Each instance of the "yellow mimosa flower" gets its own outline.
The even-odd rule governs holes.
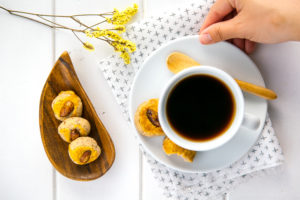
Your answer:
[[[94,51],[94,46],[88,42],[84,42],[86,43],[83,43],[83,47],[88,50],[90,51]]]
[[[116,9],[114,9],[114,13],[112,17],[110,18],[106,18],[106,21],[109,23],[117,25],[123,25],[129,22],[136,13],[137,13],[138,9],[138,5],[136,4],[134,4],[133,7],[129,7],[125,9],[126,10],[120,12]]]
[[[117,25],[113,28],[119,32],[117,33],[121,33],[125,32],[126,29],[124,25]]]

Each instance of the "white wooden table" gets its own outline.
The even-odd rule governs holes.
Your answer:
[[[36,200],[69,200],[90,199],[117,200],[124,199],[139,200],[166,199],[161,193],[153,177],[147,164],[142,157],[130,128],[122,117],[118,106],[102,74],[97,68],[95,57],[104,58],[112,53],[112,49],[105,44],[98,43],[96,53],[91,53],[86,51],[82,51],[81,46],[70,32],[58,30],[54,31],[41,25],[10,15],[0,9],[0,123],[0,200],[9,200],[25,199]],[[101,119],[109,132],[115,145],[116,151],[116,159],[112,167],[107,174],[97,180],[88,182],[79,182],[68,179],[56,172],[50,163],[44,151],[40,136],[38,117],[39,100],[43,85],[55,61],[64,50],[70,51],[73,62],[80,80]],[[276,45],[260,46],[252,57],[259,67],[265,79],[267,85],[278,93],[279,99],[269,103],[269,112],[284,151],[286,160],[282,173],[254,179],[240,186],[228,195],[228,199],[237,200],[241,199],[245,200],[260,199],[269,200],[290,199],[300,199],[299,187],[300,183],[300,87],[300,43],[286,43]],[[156,15],[170,7],[183,5],[189,3],[184,0],[88,0],[34,0],[20,1],[0,0],[0,5],[13,9],[20,10],[54,14],[95,13],[109,11],[116,7],[121,9],[136,2],[140,8],[138,20],[151,15]]]

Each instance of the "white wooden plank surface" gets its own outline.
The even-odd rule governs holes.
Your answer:
[[[52,65],[52,41],[51,32],[48,28],[8,14],[0,9],[0,22],[1,26],[0,39],[0,109],[0,125],[1,129],[0,152],[1,165],[0,168],[0,199],[43,199],[48,200],[52,199],[52,167],[44,151],[40,135],[39,126],[39,101],[41,92],[44,84]],[[13,9],[25,10],[39,12],[51,13],[51,1],[44,1],[32,0],[30,1],[1,1],[0,5]]]
[[[259,67],[265,79],[267,86],[275,90],[279,97],[276,101],[269,102],[269,112],[276,132],[283,149],[285,156],[285,163],[281,172],[273,175],[253,179],[249,183],[240,185],[230,196],[232,200],[245,199],[245,200],[256,199],[272,200],[291,199],[291,200],[300,198],[299,186],[300,184],[300,172],[299,168],[300,164],[300,159],[299,155],[300,149],[300,137],[299,133],[300,109],[300,93],[299,89],[300,83],[300,59],[299,55],[300,51],[300,42],[290,42],[276,45],[263,45],[259,47],[252,57]]]
[[[97,67],[96,61],[109,55],[113,52],[112,48],[106,44],[98,41],[94,42],[96,49],[95,53],[87,52],[70,32],[62,31],[56,31],[55,53],[57,57],[65,50],[70,51],[72,60],[80,80],[83,86],[91,100],[99,116],[110,134],[115,145],[116,153],[116,159],[111,169],[102,178],[89,182],[83,182],[73,181],[57,174],[57,180],[56,191],[58,200],[72,200],[88,198],[89,199],[103,199],[107,200],[126,199],[138,200],[140,194],[139,181],[140,183],[139,168],[139,151],[137,143],[127,123],[123,118],[122,115],[109,87],[102,74]],[[78,0],[74,2],[73,0],[65,0],[61,1],[56,1],[56,14],[89,13],[95,13],[111,11],[115,7],[122,9],[133,4],[135,1],[130,0],[106,1],[101,1],[97,0],[89,1]]]
[[[52,31],[47,28],[29,21],[8,15],[4,11],[0,11],[1,36],[0,43],[0,92],[0,120],[1,131],[0,152],[1,163],[0,178],[0,199],[57,199],[61,200],[70,199],[103,199],[107,200],[124,199],[142,200],[161,199],[166,199],[161,193],[148,165],[140,156],[139,150],[130,128],[121,116],[119,108],[102,74],[97,68],[96,60],[106,57],[114,51],[104,43],[97,43],[96,52],[92,53],[85,51],[71,33],[64,31],[55,31],[55,44],[52,40]],[[67,179],[54,171],[43,149],[38,126],[38,107],[41,90],[54,62],[53,57],[57,58],[65,50],[70,51],[77,73],[99,116],[110,133],[116,147],[116,159],[114,164],[107,174],[97,180],[89,182],[78,182]],[[268,86],[278,93],[279,99],[270,103],[269,109],[271,118],[285,153],[286,162],[281,173],[253,179],[247,183],[240,186],[230,194],[230,199],[237,200],[264,199],[300,199],[300,194],[297,189],[300,183],[299,158],[300,145],[299,127],[298,123],[300,119],[300,95],[299,91],[300,79],[299,57],[300,43],[286,43],[277,45],[262,45],[252,57],[259,66]],[[55,2],[55,13],[65,14],[108,11],[115,7],[124,8],[134,2],[138,2],[140,6],[140,13],[138,19],[159,14],[163,11],[187,4],[194,0],[117,0],[113,1],[51,0],[6,1],[2,0],[1,5],[16,9],[39,12],[52,13],[52,3]],[[17,193],[12,189],[17,187]]]

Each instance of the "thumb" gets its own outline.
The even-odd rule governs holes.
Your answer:
[[[239,29],[236,22],[236,18],[234,18],[229,20],[216,23],[211,25],[202,31],[200,33],[199,39],[202,44],[212,44],[217,42],[234,38],[242,38],[242,34],[243,35],[240,28]]]

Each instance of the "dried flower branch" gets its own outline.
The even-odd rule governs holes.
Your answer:
[[[116,9],[112,12],[105,13],[99,14],[86,14],[64,15],[55,15],[34,13],[21,11],[13,10],[8,9],[0,5],[0,9],[2,9],[13,15],[21,17],[44,25],[54,29],[64,29],[72,31],[76,38],[82,43],[84,48],[93,52],[94,46],[88,42],[83,42],[77,34],[78,33],[85,34],[87,37],[94,38],[104,41],[111,45],[115,51],[120,52],[120,57],[122,57],[125,63],[128,64],[130,63],[130,54],[136,50],[136,45],[132,42],[123,38],[122,38],[121,34],[126,31],[125,24],[127,24],[138,11],[138,6],[134,3],[133,7],[129,7],[122,11]],[[50,20],[54,17],[59,18],[66,18],[71,20],[81,27],[79,28],[75,28]],[[92,25],[88,25],[80,19],[78,19],[82,17],[100,17],[101,21],[96,23]],[[100,29],[99,25],[104,24],[102,23],[107,23],[113,25],[113,27],[106,29]]]

